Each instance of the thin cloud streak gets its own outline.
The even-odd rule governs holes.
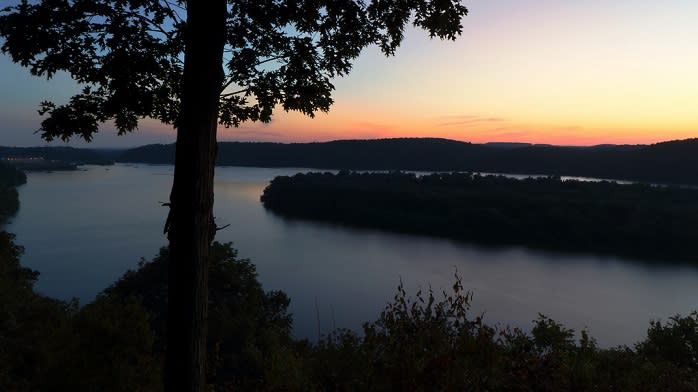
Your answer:
[[[498,123],[506,121],[506,119],[499,117],[490,117],[474,115],[458,115],[454,116],[443,116],[439,118],[446,121],[435,125],[441,127],[445,126],[464,125],[480,123]]]

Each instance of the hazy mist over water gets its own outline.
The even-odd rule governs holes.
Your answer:
[[[296,337],[317,338],[317,312],[319,312],[321,333],[328,333],[334,326],[359,330],[362,322],[377,318],[387,301],[391,300],[401,278],[409,292],[430,286],[437,292],[451,287],[455,271],[462,275],[464,287],[474,291],[472,316],[484,312],[487,323],[528,328],[540,312],[577,330],[586,326],[602,346],[633,343],[644,337],[650,318],[667,318],[677,313],[686,314],[695,309],[698,296],[698,268],[672,265],[660,266],[606,257],[545,252],[518,248],[484,248],[440,239],[353,229],[326,224],[286,220],[265,210],[259,200],[262,190],[275,175],[291,175],[303,169],[220,167],[216,169],[215,212],[218,225],[232,225],[217,233],[217,241],[233,241],[241,256],[255,262],[263,288],[284,290],[290,297]],[[42,293],[63,299],[75,297],[86,303],[130,268],[136,268],[140,257],[152,258],[167,241],[162,232],[167,209],[158,203],[168,201],[173,166],[119,165],[113,166],[87,166],[84,171],[44,173],[28,173],[28,184],[19,188],[21,208],[7,230],[17,234],[17,242],[27,248],[22,263],[41,272],[36,288]]]

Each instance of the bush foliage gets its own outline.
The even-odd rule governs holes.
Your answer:
[[[411,299],[400,285],[394,299],[376,321],[364,324],[362,337],[350,331],[338,331],[324,338],[311,350],[309,368],[313,387],[319,390],[402,390],[408,391],[457,390],[473,391],[486,390],[548,391],[573,390],[657,390],[698,391],[698,373],[695,362],[698,352],[695,339],[698,332],[698,314],[694,313],[687,317],[675,316],[665,324],[655,321],[650,324],[647,338],[632,348],[625,346],[601,350],[585,330],[576,341],[574,331],[542,315],[536,319],[530,334],[515,328],[494,328],[485,324],[481,315],[471,315],[469,311],[472,294],[464,290],[457,275],[451,293],[441,293],[439,300],[431,289],[425,293],[420,291]]]

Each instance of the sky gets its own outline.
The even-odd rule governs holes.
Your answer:
[[[374,47],[365,49],[349,76],[335,80],[335,102],[329,114],[319,113],[314,119],[278,110],[270,124],[245,123],[239,128],[219,128],[219,140],[299,142],[400,137],[440,137],[472,142],[522,142],[566,145],[639,144],[698,137],[698,38],[698,0],[653,1],[643,0],[464,0],[470,14],[463,20],[464,32],[456,42],[431,39],[422,31],[410,29],[395,57],[386,58]],[[44,98],[63,103],[78,89],[66,76],[59,76],[49,81],[36,78],[0,54],[0,145],[33,146],[46,144],[34,133],[42,119],[35,110]],[[125,147],[153,143],[170,143],[175,141],[174,129],[153,120],[144,120],[135,133],[118,137],[107,123],[90,146],[96,147]],[[84,147],[85,142],[70,142],[71,146]]]

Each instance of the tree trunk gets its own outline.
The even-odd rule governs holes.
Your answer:
[[[206,335],[208,288],[208,258],[210,245],[215,233],[215,224],[213,218],[213,182],[216,153],[216,133],[219,97],[223,76],[222,62],[225,39],[226,0],[197,1],[187,1],[187,25],[185,35],[185,50],[180,115],[176,125],[177,135],[174,179],[170,199],[170,212],[166,226],[170,251],[166,371],[165,387],[167,391],[203,391],[206,384]]]

